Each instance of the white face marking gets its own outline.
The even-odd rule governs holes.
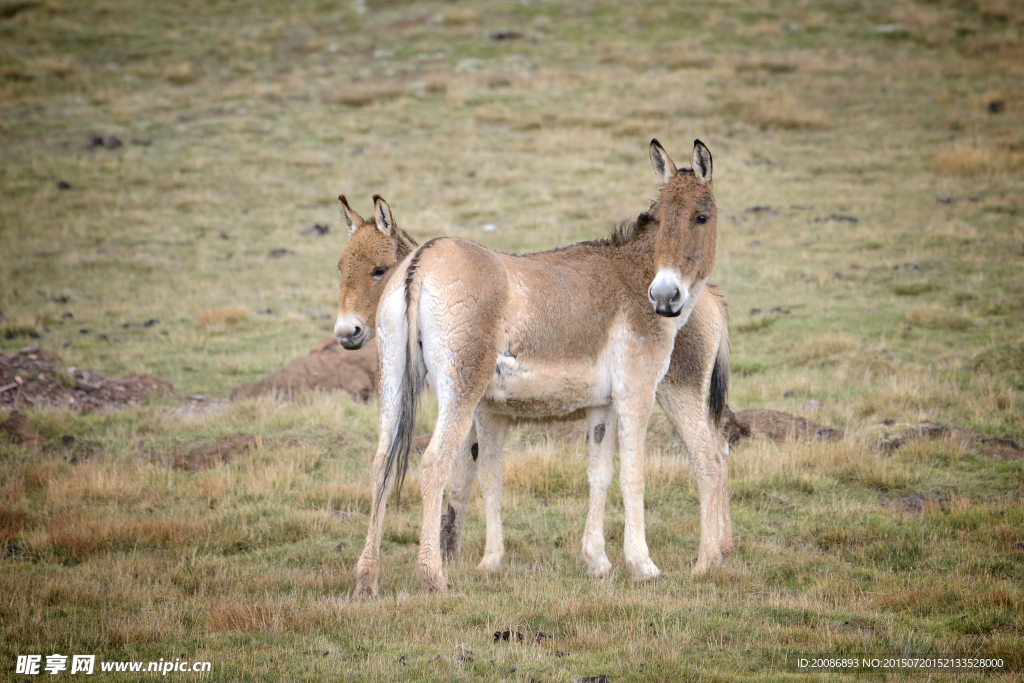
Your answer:
[[[346,315],[344,316],[339,314],[334,327],[334,335],[339,338],[350,337],[356,334],[357,329],[361,331],[365,330],[367,326],[361,319],[353,315]]]

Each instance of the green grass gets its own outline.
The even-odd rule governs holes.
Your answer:
[[[493,577],[474,572],[485,541],[479,500],[471,507],[462,559],[449,570],[455,594],[431,598],[412,575],[418,529],[416,473],[386,524],[380,601],[352,601],[353,570],[365,533],[377,407],[338,396],[238,402],[221,415],[180,412],[169,398],[111,416],[29,410],[50,446],[37,454],[0,441],[0,498],[2,667],[20,654],[93,653],[106,660],[188,657],[212,661],[214,680],[557,680],[604,674],[612,680],[785,679],[785,652],[937,652],[997,654],[1022,669],[1023,464],[950,443],[911,444],[890,457],[869,447],[880,436],[926,419],[1024,441],[1024,277],[1024,13],[1018,3],[882,2],[797,4],[273,2],[123,2],[0,2],[0,351],[37,343],[59,352],[68,364],[114,376],[147,373],[170,379],[180,393],[220,396],[306,353],[333,326],[337,260],[344,243],[334,197],[343,192],[363,214],[379,192],[413,236],[458,235],[510,252],[540,249],[594,237],[643,210],[657,189],[645,147],[656,136],[681,164],[696,137],[714,154],[720,241],[715,280],[726,294],[733,319],[733,408],[764,407],[795,412],[847,431],[846,443],[777,446],[744,441],[732,452],[732,511],[739,547],[724,569],[700,580],[689,577],[699,533],[696,486],[660,411],[651,419],[646,503],[652,556],[668,577],[656,585],[635,585],[623,570],[621,497],[613,486],[608,509],[609,554],[618,571],[605,583],[586,579],[578,548],[585,518],[587,463],[568,426],[518,426],[509,436],[506,457],[506,565]],[[236,434],[258,436],[257,446],[212,469],[192,473],[170,467],[189,448]],[[527,635],[523,645],[492,644],[492,632],[513,627]],[[117,135],[122,147],[90,147],[91,135]],[[325,238],[297,234],[313,222],[332,224]],[[520,39],[492,41],[495,31],[516,31]]]

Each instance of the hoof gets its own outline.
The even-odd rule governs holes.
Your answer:
[[[477,570],[484,573],[489,573],[497,571],[500,567],[503,555],[498,554],[485,555],[477,567]]]
[[[661,579],[663,574],[648,557],[633,568],[634,579],[638,582],[643,582]]]
[[[354,593],[354,597],[365,599],[372,599],[377,597],[378,593],[378,588],[376,583],[370,584],[359,582],[357,582]]]
[[[612,572],[613,568],[611,563],[606,557],[602,557],[588,568],[588,573],[592,578],[599,579],[607,578]]]

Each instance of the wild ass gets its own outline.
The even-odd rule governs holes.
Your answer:
[[[727,328],[724,305],[716,292],[700,293],[714,262],[716,236],[710,155],[701,143],[694,143],[694,171],[679,172],[656,140],[651,142],[651,160],[665,184],[657,202],[630,227],[604,240],[521,257],[498,254],[460,240],[432,240],[409,256],[417,245],[396,226],[386,202],[375,196],[374,222],[364,221],[341,200],[353,237],[338,264],[343,274],[336,335],[345,347],[358,348],[374,335],[374,309],[383,294],[385,304],[376,321],[381,331],[380,444],[374,466],[375,493],[367,544],[357,570],[359,592],[375,593],[384,502],[395,479],[404,476],[418,385],[427,371],[438,390],[441,413],[435,435],[423,458],[424,519],[418,565],[421,575],[435,590],[445,590],[437,544],[441,495],[459,445],[465,454],[450,496],[458,516],[463,515],[471,488],[477,442],[488,521],[488,546],[481,569],[497,568],[503,549],[500,526],[501,447],[509,420],[516,417],[566,417],[586,408],[591,432],[591,506],[583,550],[593,574],[604,575],[611,567],[604,553],[603,515],[617,430],[621,431],[623,493],[627,508],[626,557],[638,579],[661,575],[649,557],[643,535],[642,466],[643,435],[654,397],[654,387],[672,359],[672,368],[657,395],[686,446],[701,489],[702,539],[696,573],[718,563],[732,546],[726,487],[725,445],[715,427],[724,405],[727,378]],[[547,296],[553,287],[570,296],[582,291],[606,291],[589,309]],[[673,349],[674,333],[692,315],[689,331]],[[465,440],[476,404],[476,437]],[[396,278],[387,279],[403,259]],[[710,393],[711,414],[703,403]],[[461,518],[455,525],[456,548]]]

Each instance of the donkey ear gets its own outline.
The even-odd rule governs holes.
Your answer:
[[[710,151],[699,139],[694,141],[694,145],[692,161],[692,168],[697,179],[704,184],[710,183],[712,179],[712,157]]]
[[[350,235],[354,234],[363,220],[349,205],[344,195],[339,195],[339,199],[341,206],[341,217]]]
[[[652,165],[662,184],[666,184],[677,174],[677,167],[656,138],[651,140],[649,152]]]
[[[374,215],[377,227],[383,234],[390,236],[394,230],[394,222],[390,207],[384,199],[379,195],[374,195]]]

